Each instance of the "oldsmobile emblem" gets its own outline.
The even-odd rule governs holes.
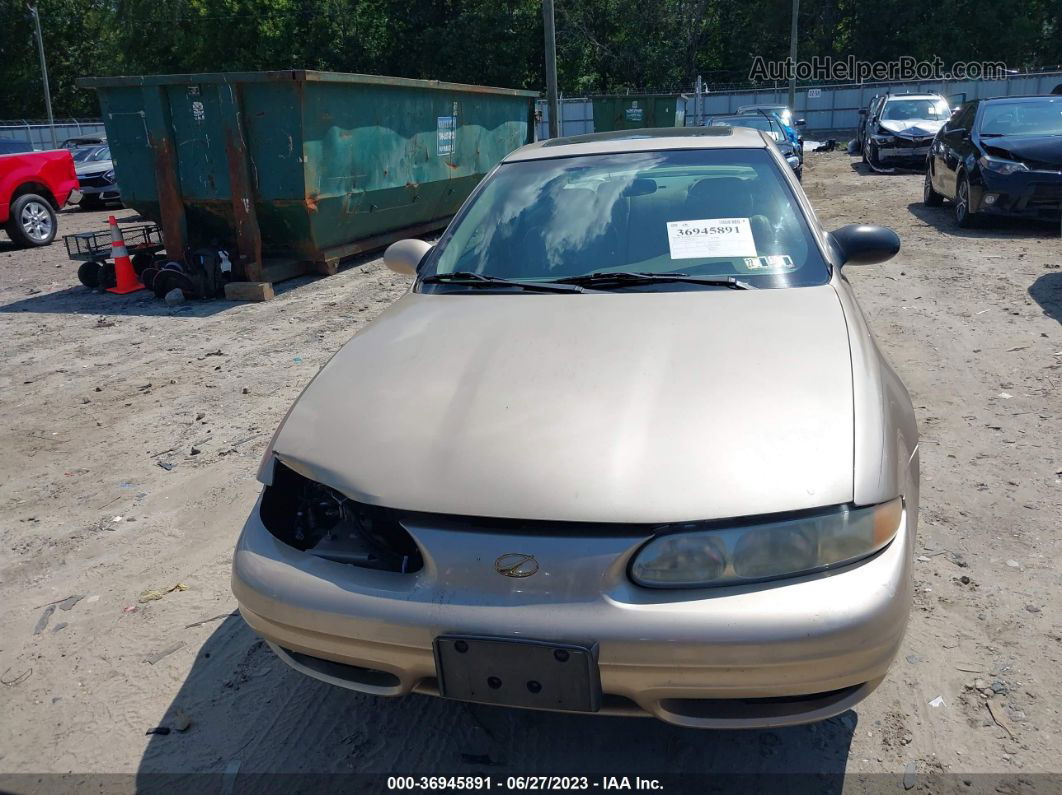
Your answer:
[[[497,558],[494,563],[495,571],[504,576],[516,578],[524,578],[534,575],[539,569],[539,563],[532,555],[519,553],[507,553]]]

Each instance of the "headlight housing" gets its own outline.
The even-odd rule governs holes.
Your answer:
[[[688,524],[669,527],[652,539],[635,554],[628,573],[637,585],[653,588],[688,588],[715,587],[791,577],[844,565],[873,554],[886,546],[897,535],[903,516],[902,498],[874,506],[859,508],[847,506],[782,519],[751,521],[730,525],[717,522]]]
[[[1030,170],[1027,166],[1023,163],[985,155],[977,159],[982,168],[1003,175],[1007,175]]]
[[[115,180],[115,173],[113,169],[110,169],[103,173],[101,176],[104,181],[112,184]]]

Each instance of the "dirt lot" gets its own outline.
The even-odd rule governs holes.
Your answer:
[[[860,221],[892,225],[904,240],[901,256],[883,266],[848,269],[872,328],[912,394],[922,432],[922,520],[916,563],[917,596],[904,648],[881,688],[855,710],[820,725],[763,732],[698,732],[646,720],[578,717],[478,707],[414,696],[402,701],[376,700],[301,677],[278,662],[236,615],[228,583],[230,552],[258,488],[253,478],[264,446],[289,404],[330,355],[406,289],[378,260],[365,260],[334,277],[285,283],[274,301],[265,304],[193,303],[171,308],[144,293],[118,297],[81,289],[61,243],[39,251],[17,251],[0,238],[0,326],[2,333],[0,501],[0,773],[135,773],[146,790],[157,773],[219,772],[228,787],[249,774],[271,772],[660,774],[678,772],[806,771],[822,774],[820,791],[856,790],[876,779],[901,792],[905,770],[919,789],[963,788],[962,776],[930,782],[933,773],[1062,773],[1062,680],[1062,577],[1056,564],[1062,515],[1062,251],[1058,228],[1011,222],[969,232],[953,227],[948,209],[922,208],[920,175],[867,175],[844,153],[809,155],[804,184],[827,228]],[[69,210],[61,216],[62,233],[102,227],[106,214]],[[8,787],[48,790],[55,779],[18,778]],[[137,780],[127,774],[92,789],[132,789]],[[75,594],[85,598],[59,606],[35,635],[47,605]],[[152,726],[180,727],[190,719],[188,731],[146,736]],[[1041,789],[1035,775],[1012,787]]]

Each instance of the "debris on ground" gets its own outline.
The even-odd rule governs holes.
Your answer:
[[[52,614],[56,611],[56,606],[53,604],[47,606],[35,626],[33,633],[35,635],[41,634],[46,629]]]
[[[937,697],[928,702],[929,706],[936,708],[942,707],[946,705],[942,696],[937,696]]]
[[[141,603],[145,603],[160,600],[167,594],[175,592],[188,591],[189,585],[180,582],[165,591],[155,589],[147,590],[141,593],[137,600]]]
[[[986,702],[986,706],[995,724],[1006,731],[1012,740],[1015,738],[1015,733],[1006,714],[1000,701],[994,698],[989,698]]]
[[[902,780],[903,786],[905,790],[909,790],[913,788],[916,782],[917,764],[915,761],[909,761],[905,767]]]
[[[144,661],[149,664],[153,665],[185,646],[184,641],[178,641],[178,642],[158,652],[147,656]]]
[[[11,669],[7,668],[0,677],[0,684],[7,686],[15,686],[25,681],[34,673],[32,668],[27,669],[21,673],[12,678],[8,678],[8,674]]]
[[[148,729],[145,733],[145,735],[161,735],[163,736],[171,734],[171,728],[164,726],[159,726]]]
[[[184,732],[188,730],[192,724],[192,719],[187,713],[180,709],[177,709],[174,714],[174,729],[179,732]]]
[[[238,611],[232,611],[207,618],[185,625],[185,629],[197,627],[219,620],[238,615]]]

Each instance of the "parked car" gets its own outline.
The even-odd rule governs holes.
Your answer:
[[[786,105],[747,105],[739,107],[737,111],[738,115],[761,114],[774,114],[778,116],[789,139],[799,152],[801,159],[803,159],[803,138],[799,129],[807,124],[803,118],[796,118],[790,108]]]
[[[67,202],[78,183],[71,154],[66,150],[47,151],[0,155],[0,222],[13,242],[22,246],[42,246],[51,243],[57,231],[56,212]]]
[[[513,152],[481,182],[435,246],[419,240],[399,241],[383,255],[389,268],[415,278],[414,287],[335,354],[296,401],[268,446],[258,475],[265,485],[234,550],[232,586],[244,618],[288,665],[328,683],[375,695],[418,693],[506,706],[656,717],[689,727],[739,727],[795,724],[843,713],[881,682],[901,642],[910,607],[919,486],[917,429],[908,394],[875,345],[842,268],[880,262],[896,254],[900,241],[890,229],[860,225],[825,232],[784,160],[761,132],[735,126],[604,133],[535,143]]]
[[[924,181],[924,203],[928,206],[940,206],[945,198],[953,201],[955,220],[960,227],[973,226],[985,215],[1013,215],[1053,219],[1062,214],[1062,96],[1003,97],[966,102],[943,127],[934,140]]]
[[[34,147],[31,141],[19,139],[0,139],[0,155],[26,152],[30,152],[34,151]]]
[[[107,143],[107,136],[103,133],[98,134],[88,134],[65,139],[62,144],[63,148],[75,149],[88,146],[97,146]]]
[[[951,115],[952,111],[946,99],[936,94],[895,94],[887,93],[873,98],[868,108],[859,110],[861,119],[857,134],[858,147],[865,163],[875,170],[901,166],[922,168],[935,135]]]
[[[705,126],[736,127],[743,127],[760,130],[770,136],[795,174],[798,180],[802,179],[803,156],[801,150],[796,147],[788,137],[781,121],[775,114],[757,113],[753,114],[712,117],[705,122]]]
[[[73,151],[82,198],[79,205],[84,209],[93,210],[101,208],[108,201],[120,201],[121,197],[109,146],[101,146],[83,147]]]

